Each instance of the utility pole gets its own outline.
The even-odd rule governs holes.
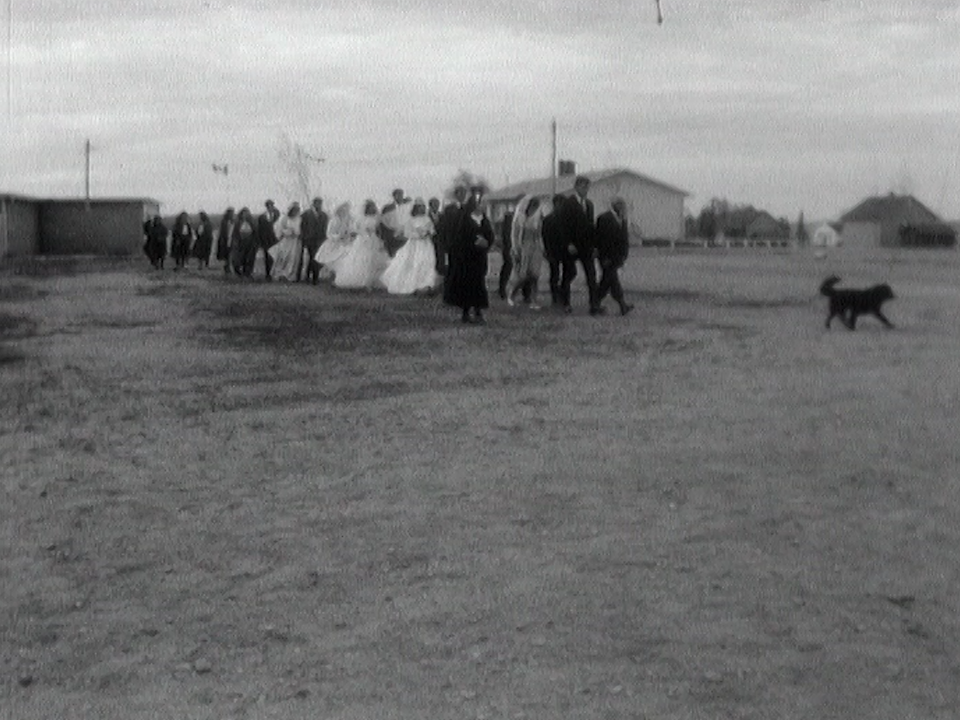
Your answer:
[[[7,109],[8,125],[12,120],[12,0],[8,0],[7,5],[7,84],[6,90],[7,100]]]
[[[90,166],[91,144],[90,140],[88,138],[85,143],[85,202],[86,208],[89,212],[90,206]]]
[[[557,165],[558,161],[557,154],[557,123],[555,118],[551,122],[552,140],[552,151],[551,174],[553,195],[557,195]]]

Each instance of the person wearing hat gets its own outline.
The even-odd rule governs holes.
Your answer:
[[[587,198],[590,186],[590,179],[582,175],[576,177],[574,184],[574,193],[566,198],[560,207],[559,223],[564,248],[582,267],[587,285],[590,311],[590,315],[600,315],[605,313],[599,302],[595,260],[595,226],[594,207],[592,201]],[[572,313],[570,288],[573,278],[571,272],[565,272],[561,284],[561,294],[565,312]]]
[[[626,302],[618,273],[626,261],[629,250],[629,227],[626,212],[626,203],[621,197],[615,197],[611,202],[611,209],[598,217],[596,235],[597,255],[602,274],[598,288],[598,301],[602,301],[608,293],[618,304],[622,315],[628,314],[634,306]]]
[[[329,220],[329,216],[322,210],[322,198],[316,197],[312,202],[310,207],[302,213],[301,234],[303,248],[307,255],[306,263],[301,259],[297,271],[297,282],[300,278],[305,264],[306,267],[306,280],[316,285],[319,281],[319,275],[320,265],[315,261],[315,256],[320,247],[326,239]]]

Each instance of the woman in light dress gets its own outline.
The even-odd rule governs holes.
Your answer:
[[[433,222],[427,213],[426,205],[421,197],[413,201],[410,218],[406,221],[403,231],[406,241],[397,252],[383,274],[382,281],[389,293],[406,295],[433,292],[439,277],[436,271],[436,254],[433,242],[435,231]]]
[[[537,302],[537,295],[540,272],[544,256],[543,250],[541,200],[535,196],[526,196],[519,202],[514,216],[511,234],[514,267],[507,291],[507,300],[509,305],[514,306],[516,295],[525,287],[529,288],[529,309],[539,310],[541,306]]]
[[[268,250],[273,260],[272,276],[280,280],[293,281],[297,279],[298,265],[301,261],[302,248],[301,237],[301,222],[300,207],[299,203],[293,202],[287,213],[279,222],[277,230],[278,242]]]
[[[329,279],[336,275],[340,263],[347,253],[357,234],[357,223],[351,212],[351,206],[349,202],[344,202],[337,207],[328,227],[326,240],[324,240],[315,254],[314,259],[321,267],[320,278]]]
[[[357,236],[342,259],[338,262],[333,285],[340,288],[359,289],[371,289],[375,287],[382,287],[381,276],[389,263],[390,259],[377,232],[379,221],[379,212],[376,203],[368,199],[365,204],[363,217],[358,221]]]

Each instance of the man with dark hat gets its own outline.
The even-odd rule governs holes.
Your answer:
[[[317,251],[326,239],[329,216],[322,210],[322,198],[316,197],[309,208],[302,214],[301,227],[301,236],[304,252],[308,255],[305,264],[302,257],[297,272],[297,281],[300,281],[304,263],[306,267],[306,281],[318,284],[320,267],[314,258]]]

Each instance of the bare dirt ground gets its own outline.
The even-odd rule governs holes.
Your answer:
[[[329,718],[334,719],[615,718],[956,718],[960,700],[960,492],[956,435],[960,413],[958,253],[921,251],[827,258],[760,250],[689,254],[635,252],[625,281],[638,307],[629,317],[588,318],[581,286],[572,318],[507,308],[495,299],[487,328],[465,327],[435,299],[402,299],[294,285],[230,282],[217,270],[155,273],[140,259],[96,269],[88,261],[16,263],[0,273],[0,524],[0,718]],[[894,332],[866,318],[858,331],[824,330],[819,281],[834,270],[856,285],[890,279],[899,297],[888,306]]]

